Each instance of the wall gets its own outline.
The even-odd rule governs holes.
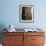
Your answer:
[[[38,26],[46,28],[46,20],[45,22],[46,18],[46,12],[44,11],[46,11],[45,7],[46,9],[45,3],[46,5],[46,1],[45,0],[43,1],[39,0],[35,0],[37,2],[34,2],[34,0],[28,0],[29,1],[25,0],[19,0],[21,1],[17,0],[0,0],[0,6],[1,4],[0,9],[0,26],[1,24],[6,26],[10,24],[12,24],[17,28],[27,28],[31,27],[29,28],[34,27],[40,27]],[[25,4],[31,5],[29,4],[34,4],[34,22],[32,23],[20,23],[19,20],[19,5],[23,5],[23,4],[27,5]]]

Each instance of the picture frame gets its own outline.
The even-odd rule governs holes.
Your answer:
[[[23,22],[26,23],[31,22],[29,23],[34,22],[34,5],[19,5],[19,21],[23,23]]]

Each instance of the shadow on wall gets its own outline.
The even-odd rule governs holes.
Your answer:
[[[3,24],[0,24],[0,43],[2,43],[2,38],[3,34],[1,34],[7,30],[5,30],[3,29],[7,27]]]

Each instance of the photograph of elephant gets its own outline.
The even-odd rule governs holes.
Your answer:
[[[31,7],[22,7],[22,20],[32,20],[32,16]]]

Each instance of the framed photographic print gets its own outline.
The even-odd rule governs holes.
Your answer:
[[[34,20],[34,5],[20,5],[19,8],[19,18],[20,22],[33,22]]]

